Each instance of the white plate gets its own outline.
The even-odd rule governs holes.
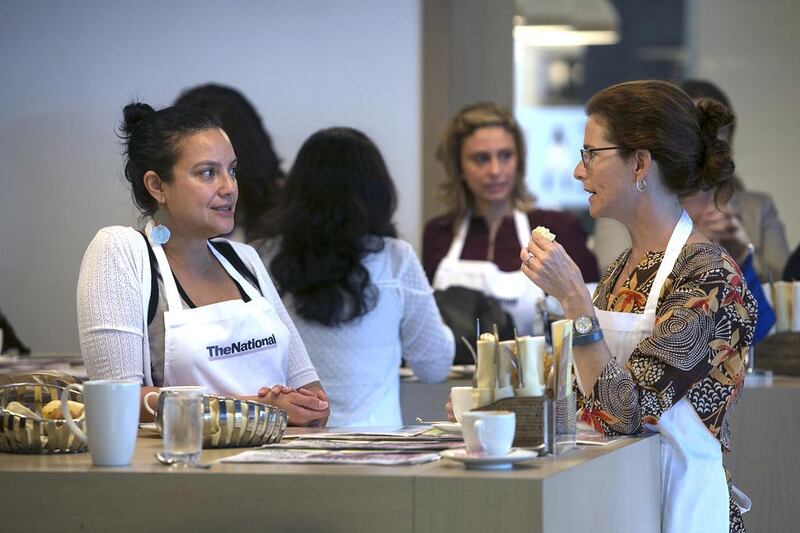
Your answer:
[[[432,422],[430,425],[434,428],[438,429],[445,432],[445,433],[460,434],[462,433],[462,427],[460,423],[454,422],[445,421],[441,422]]]
[[[466,365],[455,365],[451,367],[451,372],[460,376],[470,377],[474,374],[475,370],[475,364],[468,364]]]
[[[415,377],[415,375],[412,369],[411,368],[403,367],[399,367],[398,371],[400,378],[408,378]]]
[[[536,451],[516,448],[512,448],[507,455],[497,456],[488,456],[475,454],[467,452],[465,448],[441,451],[440,456],[464,463],[467,469],[498,470],[504,470],[511,469],[514,463],[534,459],[539,455]]]
[[[158,433],[158,430],[156,425],[154,421],[149,423],[139,423],[139,429],[141,429],[151,431]]]

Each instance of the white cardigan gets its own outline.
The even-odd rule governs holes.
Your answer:
[[[132,227],[113,226],[100,229],[87,248],[81,265],[77,289],[77,307],[80,347],[89,379],[138,379],[146,386],[153,386],[147,319],[151,288],[151,267],[146,243],[139,232]],[[255,275],[262,292],[290,331],[289,360],[287,386],[298,387],[319,379],[300,337],[258,255],[252,247],[232,241],[228,241],[251,272]]]
[[[399,368],[402,357],[422,382],[437,382],[445,379],[452,363],[455,351],[453,334],[442,320],[423,269],[412,247],[400,239],[384,238],[384,247],[380,252],[368,254],[361,260],[370,277],[370,283],[378,289],[378,299],[375,307],[366,314],[350,322],[333,327],[306,320],[295,311],[291,295],[284,295],[284,302],[303,339],[330,400],[331,412],[328,425],[336,427],[393,426],[402,425],[399,391]],[[256,245],[267,267],[276,251],[277,240]]]

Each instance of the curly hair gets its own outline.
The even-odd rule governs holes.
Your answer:
[[[384,160],[375,144],[364,133],[351,128],[337,127],[317,131],[302,145],[287,178],[285,192],[278,210],[268,218],[258,234],[263,237],[278,237],[277,251],[270,264],[270,272],[281,295],[291,294],[295,311],[303,318],[328,326],[334,326],[354,320],[372,310],[377,303],[378,293],[361,261],[367,254],[381,251],[384,246],[383,237],[396,237],[397,232],[392,220],[396,207],[396,191]]]
[[[441,185],[441,198],[449,209],[448,214],[453,223],[458,223],[468,211],[474,208],[474,198],[464,179],[461,164],[461,151],[465,140],[480,128],[498,126],[503,128],[513,137],[517,154],[517,166],[515,180],[511,195],[511,201],[519,207],[526,208],[533,200],[525,184],[526,146],[523,132],[512,114],[506,109],[496,104],[488,102],[479,102],[462,108],[447,124],[441,137],[436,153],[437,157],[444,167],[447,179]]]

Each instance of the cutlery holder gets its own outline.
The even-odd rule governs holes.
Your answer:
[[[571,443],[574,444],[576,432],[576,394],[571,395],[555,400],[546,396],[505,398],[479,408],[475,410],[503,410],[515,412],[516,418],[516,426],[513,447],[536,447],[544,444],[547,453],[556,453],[556,445]]]

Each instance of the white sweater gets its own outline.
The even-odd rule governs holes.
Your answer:
[[[425,383],[445,380],[453,360],[455,348],[453,334],[441,319],[432,291],[418,258],[409,243],[386,237],[383,251],[369,254],[362,260],[370,275],[370,282],[379,289],[377,305],[363,317],[336,327],[329,327],[303,319],[295,312],[291,295],[284,295],[284,302],[301,335],[330,400],[331,413],[328,425],[336,427],[399,426],[402,422],[399,394],[399,369],[401,358],[405,359],[419,379]],[[257,247],[267,268],[276,252],[276,241]]]
[[[151,367],[151,350],[148,331],[147,314],[151,289],[151,270],[146,243],[139,232],[131,227],[111,226],[100,230],[89,245],[82,261],[77,288],[77,311],[81,351],[89,379],[140,379],[145,386],[161,386],[154,382]],[[228,240],[246,266],[256,277],[262,292],[290,332],[287,385],[297,387],[319,380],[298,333],[259,257],[252,247]],[[163,305],[159,306],[154,322],[163,321]],[[155,375],[163,376],[163,357],[159,361],[161,368]],[[163,346],[153,348],[163,354]]]

